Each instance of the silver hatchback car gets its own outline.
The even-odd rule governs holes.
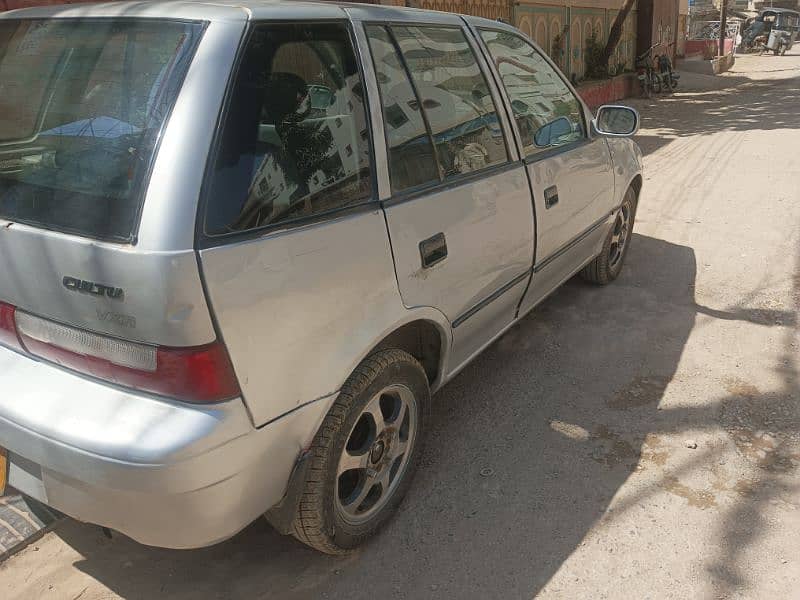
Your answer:
[[[277,529],[327,553],[345,552],[375,532],[401,502],[420,457],[430,395],[557,287],[579,271],[590,282],[607,284],[619,275],[630,243],[642,179],[640,150],[628,137],[638,129],[638,114],[626,107],[602,107],[594,117],[550,59],[519,31],[500,22],[443,13],[350,4],[216,0],[212,2],[119,2],[9,12],[0,22],[0,481],[77,519],[118,530],[145,544],[176,548],[201,547],[226,539],[264,513]]]

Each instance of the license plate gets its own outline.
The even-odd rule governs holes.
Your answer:
[[[0,496],[4,495],[8,479],[8,463],[7,452],[4,448],[0,447]]]

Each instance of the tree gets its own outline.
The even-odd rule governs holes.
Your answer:
[[[625,0],[625,3],[618,13],[610,30],[608,40],[603,55],[603,64],[607,66],[612,55],[615,51],[621,39],[624,23],[636,0]]]

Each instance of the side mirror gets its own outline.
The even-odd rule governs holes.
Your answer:
[[[592,120],[592,125],[595,132],[601,135],[613,137],[629,137],[635,135],[638,131],[640,123],[640,118],[638,112],[634,109],[629,107],[617,105],[605,105],[600,107],[597,111],[596,117]]]

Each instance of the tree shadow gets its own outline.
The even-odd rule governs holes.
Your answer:
[[[74,565],[125,598],[175,598],[304,597],[369,598],[390,595],[412,598],[469,593],[473,597],[531,598],[542,588],[606,511],[612,498],[642,461],[655,460],[644,447],[649,432],[687,427],[684,416],[656,409],[675,371],[696,318],[694,287],[696,269],[693,249],[636,234],[622,277],[613,285],[600,289],[572,280],[504,336],[439,393],[434,403],[422,468],[400,512],[381,535],[351,556],[338,559],[320,555],[258,522],[228,542],[200,551],[172,551],[142,547],[120,535],[109,541],[95,528],[70,522],[57,533],[84,557]],[[707,423],[713,415],[699,416]]]
[[[725,88],[695,91],[685,91],[672,95],[665,95],[648,104],[642,115],[642,128],[657,129],[660,134],[678,138],[712,134],[722,131],[779,130],[800,128],[800,113],[793,107],[800,90],[800,82],[797,78],[774,81],[733,81],[734,78],[725,78]],[[645,138],[645,148],[649,147]]]
[[[671,94],[658,94],[649,100],[634,98],[627,102],[640,110],[643,129],[654,133],[636,136],[636,140],[645,155],[652,154],[678,139],[701,135],[709,135],[724,131],[780,130],[800,128],[800,113],[793,108],[800,89],[800,77],[775,80],[755,80],[748,77],[731,74],[716,77],[683,72],[677,93]],[[774,68],[758,70],[748,65],[748,74],[755,72],[775,72]],[[791,71],[798,69],[777,69]]]

